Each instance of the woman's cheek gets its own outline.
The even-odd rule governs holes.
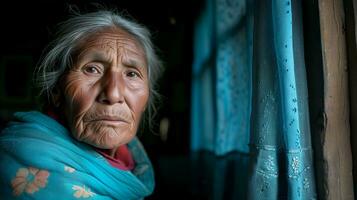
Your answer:
[[[65,104],[66,112],[65,110],[66,117],[69,121],[70,128],[72,132],[76,138],[80,138],[83,133],[85,128],[83,122],[83,117],[87,111],[91,108],[95,99],[94,95],[93,87],[94,83],[91,79],[87,80],[80,76],[76,74],[68,75],[66,82],[64,90],[65,101],[66,105]]]
[[[135,112],[139,114],[141,116],[145,110],[146,109],[149,97],[149,93],[148,89],[141,89],[143,90],[138,90],[136,96],[134,104],[136,105],[136,109]]]

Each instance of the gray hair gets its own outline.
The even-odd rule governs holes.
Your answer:
[[[151,35],[148,29],[141,25],[120,15],[115,12],[106,10],[82,14],[78,14],[60,24],[56,39],[51,43],[47,52],[42,59],[36,71],[36,80],[37,84],[41,89],[40,95],[47,96],[49,102],[54,90],[62,75],[73,66],[72,59],[76,49],[80,44],[81,41],[87,37],[108,28],[118,28],[123,30],[135,37],[137,41],[141,44],[145,53],[146,59],[148,65],[149,91],[148,107],[144,117],[148,123],[150,128],[152,120],[156,112],[155,102],[159,96],[155,89],[155,83],[160,75],[162,66],[161,62],[156,53],[153,45],[150,39]]]

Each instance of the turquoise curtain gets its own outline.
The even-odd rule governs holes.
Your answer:
[[[306,72],[304,62],[303,30],[302,19],[301,1],[279,0],[206,0],[202,11],[196,22],[194,40],[194,57],[192,77],[192,110],[191,149],[193,153],[205,150],[223,158],[229,153],[235,152],[241,161],[243,156],[248,157],[249,165],[238,163],[234,173],[246,175],[231,177],[240,177],[242,182],[246,182],[248,189],[240,193],[241,197],[252,199],[315,199],[316,195],[309,119]],[[220,177],[211,181],[225,180]],[[225,181],[216,184],[225,185]]]
[[[194,38],[194,55],[192,89],[192,127],[191,150],[198,150],[202,149],[212,151],[219,155],[232,151],[237,150],[244,152],[249,152],[249,131],[250,124],[249,120],[251,109],[251,78],[252,46],[253,13],[251,10],[251,1],[243,1],[235,0],[231,1],[217,0],[206,0],[206,6],[197,20]]]

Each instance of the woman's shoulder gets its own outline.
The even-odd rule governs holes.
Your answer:
[[[27,112],[18,112],[14,113],[12,119],[2,131],[1,137],[12,135],[23,136],[31,134],[36,131],[36,135],[41,135],[41,133],[48,135],[62,133],[66,133],[68,130],[55,120],[43,113],[38,111],[29,111]]]

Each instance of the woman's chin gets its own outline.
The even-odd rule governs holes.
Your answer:
[[[123,134],[119,135],[113,130],[111,130],[101,137],[97,139],[93,139],[95,140],[91,143],[94,143],[93,147],[94,146],[98,147],[96,148],[107,149],[112,149],[117,148],[117,147],[128,143],[134,137],[127,137],[132,134],[129,133],[121,132]]]

